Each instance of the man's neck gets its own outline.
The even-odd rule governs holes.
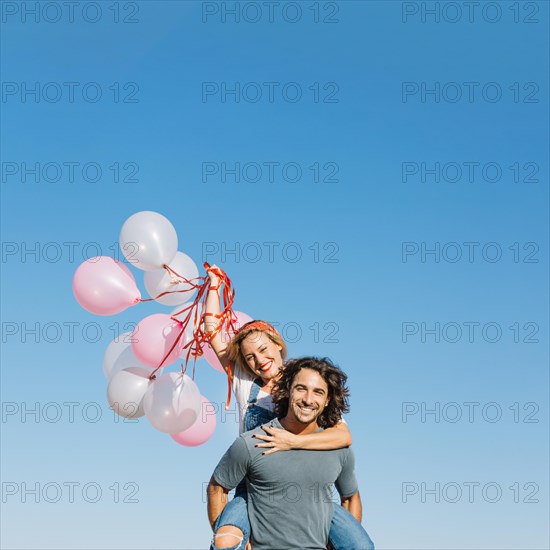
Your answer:
[[[301,423],[296,420],[291,418],[287,415],[286,417],[278,419],[280,423],[284,429],[296,435],[307,435],[315,432],[319,430],[319,426],[316,421],[309,424],[305,424]]]

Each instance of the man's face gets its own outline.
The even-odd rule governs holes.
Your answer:
[[[324,379],[315,371],[310,369],[304,368],[295,376],[290,389],[289,402],[289,406],[287,417],[302,424],[310,424],[316,421],[318,417],[323,411],[328,402],[328,386]]]

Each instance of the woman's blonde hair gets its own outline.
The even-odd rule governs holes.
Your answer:
[[[258,332],[263,333],[273,342],[281,347],[280,354],[284,362],[287,356],[287,349],[285,341],[272,325],[266,321],[254,320],[243,325],[237,332],[229,344],[228,350],[230,363],[233,367],[237,365],[243,369],[251,371],[241,350],[241,344],[243,340],[253,333]]]

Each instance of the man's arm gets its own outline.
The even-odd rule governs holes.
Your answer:
[[[362,522],[362,505],[359,492],[358,490],[356,493],[349,497],[343,498],[341,499],[341,503],[343,507],[353,515],[357,521]]]
[[[249,454],[246,443],[242,437],[238,437],[224,455],[216,467],[209,483],[207,490],[207,503],[208,517],[212,528],[216,520],[227,504],[229,490],[236,487],[239,483],[246,475],[249,461]]]
[[[358,488],[357,480],[355,474],[355,458],[352,448],[343,449],[344,457],[341,471],[335,483],[336,488],[340,494],[342,506],[348,511],[360,522],[362,517],[362,506]]]
[[[207,498],[208,502],[207,507],[209,521],[213,531],[214,529],[214,525],[217,519],[227,504],[228,500],[228,492],[230,491],[222,486],[212,477],[207,488]]]

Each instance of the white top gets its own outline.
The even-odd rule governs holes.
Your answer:
[[[239,410],[239,434],[243,433],[244,416],[248,405],[248,401],[254,381],[258,377],[246,369],[242,369],[239,365],[235,365],[232,382],[232,388]],[[275,410],[271,394],[260,389],[257,400],[255,404],[260,407],[271,411]]]

